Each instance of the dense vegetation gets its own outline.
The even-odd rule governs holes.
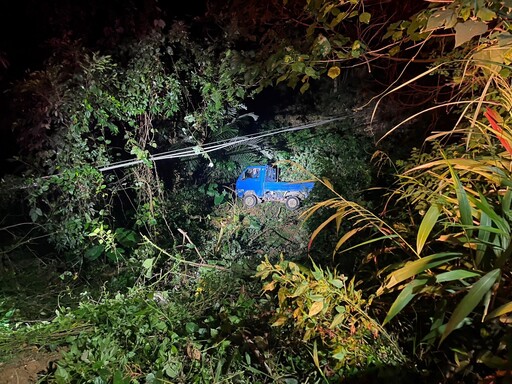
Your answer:
[[[94,0],[87,9],[72,4],[54,11],[45,41],[44,59],[8,84],[9,56],[0,50],[0,81],[5,85],[10,114],[2,116],[18,147],[1,179],[0,202],[0,379],[19,376],[33,382],[216,383],[429,382],[509,382],[512,374],[511,291],[512,153],[511,2],[486,0],[420,1],[327,0],[211,1],[193,17],[174,17],[171,9],[129,1],[110,13]],[[247,164],[278,163],[290,178],[315,178],[314,191],[299,211],[288,211],[279,203],[265,203],[245,209],[233,194],[234,181]],[[338,120],[301,130],[273,135],[276,128],[318,122],[328,118]],[[86,26],[101,13],[104,17],[89,30]],[[26,361],[45,362],[30,371]]]

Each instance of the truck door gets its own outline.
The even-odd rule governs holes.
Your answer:
[[[265,170],[258,167],[248,167],[242,176],[242,181],[245,192],[253,190],[257,197],[260,197],[263,195],[264,188],[263,187],[265,175]]]

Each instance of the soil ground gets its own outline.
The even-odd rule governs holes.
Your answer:
[[[60,357],[60,352],[50,352],[40,351],[35,348],[24,352],[8,363],[0,363],[0,384],[26,384],[37,383],[40,375],[52,369],[54,364]]]

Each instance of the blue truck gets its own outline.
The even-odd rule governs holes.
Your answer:
[[[307,197],[314,186],[314,181],[309,181],[287,182],[279,181],[279,168],[269,165],[256,165],[254,166],[249,166],[241,173],[236,182],[236,187],[235,192],[237,197],[242,199],[243,206],[250,208],[256,206],[258,203],[266,201],[277,201],[283,203],[290,210],[296,210],[300,205],[301,201]]]

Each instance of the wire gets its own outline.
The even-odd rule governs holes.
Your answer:
[[[340,120],[345,119],[348,115],[344,116],[339,116],[334,118],[322,120],[298,126],[282,128],[277,128],[264,133],[256,133],[218,141],[206,144],[204,146],[198,145],[185,148],[158,153],[150,156],[148,160],[154,162],[162,160],[190,157],[212,152],[244,143],[287,132],[297,131],[316,127]],[[116,169],[128,167],[142,163],[146,160],[133,159],[114,162],[100,168],[99,171],[104,172]]]

